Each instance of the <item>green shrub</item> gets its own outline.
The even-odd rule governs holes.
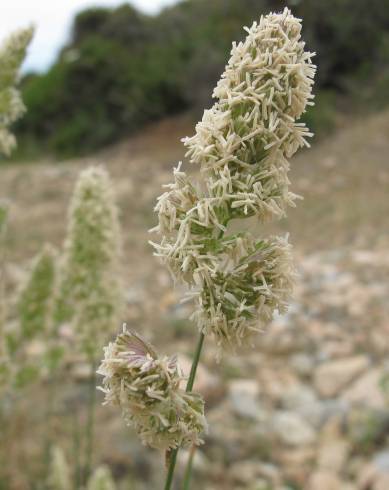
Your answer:
[[[286,5],[284,0],[185,0],[153,17],[143,15],[127,4],[115,9],[95,8],[82,11],[75,19],[70,42],[65,46],[56,62],[46,74],[25,77],[23,86],[24,98],[29,111],[24,121],[19,124],[24,148],[34,148],[30,140],[36,140],[44,148],[66,156],[89,152],[140,129],[149,122],[186,109],[210,105],[210,93],[224,67],[224,61],[233,39],[242,40],[241,26],[250,23],[252,18],[270,9],[280,10]],[[326,2],[289,0],[289,4],[296,15],[305,19],[304,34],[309,49],[317,52],[318,78],[318,107],[307,116],[317,131],[326,130],[331,127],[335,110],[331,93],[357,95],[361,89],[373,84],[371,77],[366,80],[361,74],[377,73],[375,77],[386,94],[387,76],[381,77],[387,57],[383,56],[389,22],[389,10],[382,8],[381,0],[330,0]],[[356,80],[358,89],[351,90],[350,81]]]

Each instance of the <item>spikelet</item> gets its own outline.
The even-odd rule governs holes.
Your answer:
[[[50,490],[71,490],[73,487],[71,479],[70,470],[63,450],[57,446],[52,448],[51,453],[51,458],[49,471],[48,486]]]
[[[261,223],[285,217],[287,208],[295,205],[296,195],[289,191],[289,159],[300,147],[309,146],[307,139],[313,134],[298,120],[313,101],[312,89],[315,67],[311,61],[313,54],[305,50],[305,45],[301,38],[301,22],[286,8],[282,13],[266,15],[247,29],[247,37],[243,42],[233,45],[229,62],[213,94],[216,101],[212,108],[205,111],[201,122],[197,123],[195,136],[182,140],[188,149],[187,155],[192,163],[199,165],[200,179],[195,183],[181,168],[181,163],[174,171],[174,183],[167,185],[167,191],[159,198],[155,209],[160,221],[154,230],[162,236],[159,243],[151,242],[155,249],[155,253],[169,269],[175,281],[185,282],[191,289],[197,303],[194,316],[201,331],[213,334],[219,347],[233,347],[242,344],[254,332],[262,330],[270,321],[275,311],[282,313],[286,310],[295,275],[292,263],[289,245],[286,238],[254,238],[247,234],[228,235],[228,223],[232,220],[254,217]]]
[[[159,357],[152,346],[135,333],[128,331],[124,325],[123,331],[114,342],[109,344],[104,350],[105,356],[98,371],[100,375],[104,376],[102,390],[105,394],[105,404],[120,406],[125,422],[133,427],[144,444],[156,448],[165,450],[193,444],[198,445],[202,443],[200,436],[206,431],[206,423],[204,415],[204,403],[201,397],[196,393],[183,391],[179,385],[183,378],[175,357]]]
[[[225,255],[226,262],[221,262],[219,269],[215,271],[209,284],[205,284],[201,290],[193,293],[197,300],[197,307],[193,316],[202,331],[213,333],[219,347],[234,350],[236,346],[242,345],[247,337],[256,332],[261,332],[261,326],[270,323],[275,310],[284,313],[287,309],[288,303],[293,287],[295,274],[290,257],[290,246],[284,238],[277,237],[261,240],[255,240],[249,233],[240,236],[224,242],[225,249],[220,253]]]
[[[56,275],[56,260],[57,256],[55,251],[50,245],[46,245],[34,261],[30,273],[26,282],[21,291],[17,307],[20,324],[20,336],[25,340],[31,339],[42,333],[48,333],[51,328],[51,323]]]
[[[47,350],[50,344],[48,341],[52,331],[52,316],[57,273],[56,262],[58,253],[48,244],[43,247],[40,254],[35,257],[28,275],[20,290],[16,306],[17,320],[17,328],[11,329],[7,332],[5,347],[8,364],[7,374],[10,382],[17,388],[21,388],[37,380],[40,376],[45,374]]]
[[[82,172],[77,183],[70,207],[68,232],[65,247],[58,299],[55,310],[55,320],[57,324],[67,321],[73,322],[75,332],[79,339],[83,350],[92,357],[101,349],[106,339],[116,330],[119,323],[123,300],[119,278],[119,262],[121,247],[121,241],[117,207],[115,203],[111,182],[107,171],[100,167],[92,167]]]
[[[87,490],[115,490],[116,488],[112,475],[108,467],[104,466],[99,466],[94,472],[90,478],[87,485]]]
[[[7,129],[13,123],[21,117],[25,111],[25,108],[19,92],[15,87],[18,80],[18,75],[21,64],[25,57],[27,48],[33,36],[33,27],[18,30],[6,39],[0,47],[0,153],[8,156],[16,144],[15,136]]]

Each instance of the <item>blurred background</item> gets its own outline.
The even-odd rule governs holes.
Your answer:
[[[113,179],[123,233],[122,277],[127,309],[123,320],[167,353],[179,352],[187,370],[197,332],[189,320],[191,306],[179,304],[183,291],[174,287],[167,272],[152,256],[148,231],[157,221],[152,209],[163,185],[171,180],[172,167],[185,156],[180,138],[193,135],[195,123],[212,103],[211,93],[228,59],[231,43],[244,38],[243,25],[249,25],[263,14],[289,6],[294,14],[303,19],[303,36],[309,49],[317,53],[316,105],[303,118],[315,134],[311,149],[300,152],[292,162],[292,190],[305,197],[287,217],[263,231],[289,233],[300,274],[294,300],[287,316],[277,318],[252,350],[225,358],[217,366],[212,341],[206,345],[196,387],[206,398],[210,432],[195,459],[193,490],[389,490],[389,160],[389,0],[211,0],[107,2],[33,2],[16,0],[1,7],[0,36],[34,21],[37,33],[22,70],[21,89],[28,112],[14,127],[19,147],[10,159],[0,160],[0,199],[9,202],[9,222],[4,240],[6,296],[13,302],[35,256],[47,241],[60,248],[65,237],[67,208],[78,173],[90,164],[105,164]],[[46,379],[19,389],[17,393],[3,399],[2,476],[0,489],[46,489],[41,458],[47,432],[45,401]],[[160,453],[143,448],[134,434],[124,426],[118,411],[99,406],[103,398],[99,393],[93,465],[108,465],[118,488],[162,489],[163,463]],[[71,466],[74,456],[75,427],[86,423],[85,391],[90,374],[87,365],[80,362],[69,367],[61,381],[48,436],[64,449]],[[178,472],[180,478],[187,453],[181,451]],[[31,351],[40,351],[35,341]]]

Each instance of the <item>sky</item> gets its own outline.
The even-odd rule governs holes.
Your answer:
[[[123,0],[13,0],[7,1],[1,0],[0,13],[0,40],[13,30],[33,23],[36,27],[36,32],[26,60],[23,66],[23,71],[45,71],[55,59],[58,52],[68,38],[73,18],[77,12],[91,6],[109,6],[113,7],[126,3],[131,3],[139,9],[150,14],[156,13],[163,7],[174,4],[178,0],[131,0],[127,2]]]

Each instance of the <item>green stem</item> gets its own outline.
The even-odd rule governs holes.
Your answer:
[[[94,359],[91,359],[91,367],[92,371],[90,379],[89,388],[88,413],[86,428],[86,443],[85,448],[86,452],[85,465],[85,477],[84,481],[86,482],[89,477],[91,473],[93,458],[94,436],[95,415],[96,401],[96,365]]]
[[[198,342],[194,356],[188,381],[186,387],[186,392],[192,391],[195,379],[197,368],[199,361],[204,341],[205,335],[201,331]],[[167,476],[165,484],[164,490],[171,490],[174,474],[179,447],[170,452],[169,459],[169,464]]]
[[[80,427],[78,415],[76,409],[73,415],[73,430],[74,428],[73,437],[73,446],[74,466],[75,470],[74,471],[74,486],[75,490],[79,490],[81,486],[81,474],[80,449]]]
[[[46,429],[45,439],[44,446],[44,475],[48,475],[50,468],[50,456],[52,441],[52,435],[54,432],[54,428],[53,423],[55,411],[55,397],[56,391],[57,379],[55,371],[54,372],[48,381],[47,394],[47,403],[46,401],[47,410],[45,415]]]
[[[196,450],[196,446],[194,444],[191,448],[186,468],[184,477],[183,490],[189,490],[190,488],[191,475],[192,473],[193,462]]]
[[[169,457],[169,461],[170,461],[167,474],[164,490],[170,490],[173,480],[175,467],[176,465],[176,461],[177,457],[178,449],[175,449],[170,452]]]
[[[201,354],[202,349],[205,336],[206,335],[202,332],[201,331],[199,338],[194,357],[192,364],[190,373],[186,388],[186,392],[188,392],[192,391],[194,383],[198,365]]]

